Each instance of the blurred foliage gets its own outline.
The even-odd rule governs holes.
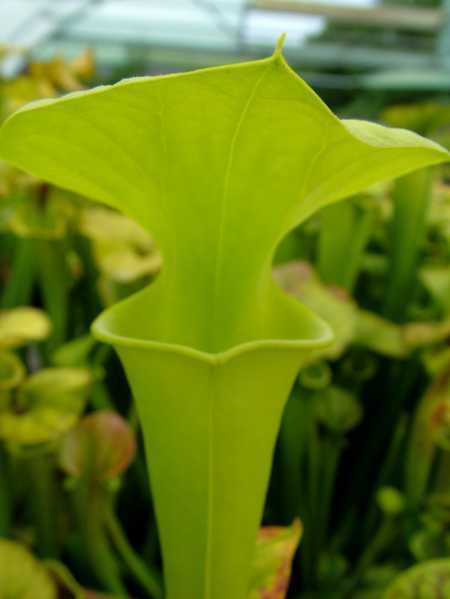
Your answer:
[[[299,376],[283,416],[262,530],[257,543],[251,598],[283,599],[292,570],[289,596],[299,599],[404,598],[441,596],[434,587],[447,584],[450,542],[450,173],[441,167],[418,180],[381,185],[337,208],[328,208],[288,236],[278,250],[274,275],[279,285],[331,323],[336,335],[334,345],[319,352]],[[140,430],[123,372],[110,349],[97,343],[89,334],[89,325],[100,310],[150,283],[161,269],[161,259],[153,240],[140,227],[122,215],[0,164],[0,599],[17,598],[163,597],[162,569],[156,522],[147,481]],[[95,71],[91,53],[85,52],[69,64],[59,59],[30,65],[17,79],[0,82],[0,120],[28,101],[80,89]],[[450,107],[428,102],[387,107],[379,117],[395,126],[409,127],[448,143],[450,127]]]
[[[415,596],[420,597],[425,597],[430,599],[450,596],[450,560],[446,559],[442,559],[423,563],[408,570],[400,576],[389,588],[384,595],[385,599],[408,599]]]
[[[14,597],[26,599],[56,599],[56,588],[50,576],[42,565],[36,560],[21,546],[8,540],[0,539],[0,587],[2,595],[5,599]]]

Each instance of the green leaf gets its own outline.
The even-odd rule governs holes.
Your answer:
[[[82,212],[79,225],[80,231],[86,236],[92,240],[94,256],[100,271],[109,279],[122,283],[127,283],[146,275],[153,275],[159,272],[161,265],[161,258],[149,234],[132,220],[114,211],[101,208],[88,208]]]
[[[435,322],[420,322],[407,324],[403,328],[403,336],[406,344],[410,350],[429,345],[445,342],[450,336],[450,318]]]
[[[440,181],[441,182],[436,182],[433,191],[433,200],[429,214],[429,225],[432,229],[434,233],[441,237],[444,243],[444,256],[448,254],[448,247],[450,239],[450,186],[444,182]]]
[[[0,352],[0,392],[8,391],[20,384],[25,375],[25,368],[20,359],[14,354],[10,352]]]
[[[427,599],[438,599],[450,596],[450,559],[440,559],[428,561],[408,569],[399,575],[389,587],[383,595],[383,599],[410,599],[413,597],[423,597]]]
[[[79,219],[78,227],[81,233],[93,241],[109,243],[115,243],[135,246],[139,251],[144,252],[152,250],[154,245],[148,233],[134,221],[113,210],[101,207],[87,207],[81,211]]]
[[[391,126],[411,129],[425,135],[433,135],[442,127],[448,127],[450,120],[450,105],[436,102],[424,102],[420,103],[391,106],[384,111],[382,115],[383,120]]]
[[[361,588],[355,589],[351,594],[351,599],[379,599],[384,596],[383,592],[397,575],[400,571],[397,566],[388,562],[384,562],[380,565],[373,565],[368,568],[362,578],[361,584]]]
[[[366,310],[359,310],[356,317],[355,332],[355,342],[368,348],[375,352],[395,358],[399,358],[406,357],[408,350],[405,341],[402,328],[394,323],[376,314]]]
[[[49,368],[40,370],[28,378],[16,392],[3,394],[0,398],[0,438],[14,444],[27,445],[54,441],[75,425],[84,406],[92,380],[92,376],[89,370],[80,368]]]
[[[248,599],[284,599],[287,593],[293,558],[299,544],[302,533],[302,525],[298,519],[289,527],[264,527],[260,530],[257,541],[253,572]]]
[[[450,267],[447,265],[430,265],[422,268],[420,272],[420,276],[428,290],[437,302],[442,308],[446,314],[450,314]]]
[[[295,297],[312,309],[330,325],[334,334],[334,342],[329,346],[311,354],[311,360],[322,358],[335,359],[341,356],[350,343],[360,345],[374,352],[391,357],[398,358],[406,357],[414,349],[443,341],[450,335],[450,321],[410,323],[400,326],[370,311],[359,308],[351,297],[342,289],[321,283],[311,266],[303,262],[291,262],[275,268],[274,273],[275,279],[282,289]]]
[[[8,214],[6,218],[6,224],[10,231],[19,237],[25,238],[52,239],[60,239],[65,237],[68,223],[74,214],[74,209],[66,197],[58,190],[52,190],[50,194],[43,201],[31,195],[25,195],[8,207]]]
[[[429,374],[434,377],[443,371],[447,371],[450,370],[450,346],[442,346],[433,347],[424,352],[423,359],[424,364]]]
[[[51,327],[50,322],[46,314],[40,310],[30,307],[20,307],[12,309],[0,311],[0,349],[15,348],[29,343],[33,341],[39,341],[48,337]]]
[[[294,296],[307,306],[312,309],[331,326],[334,336],[333,343],[326,348],[317,353],[317,356],[333,359],[339,358],[353,339],[355,334],[355,322],[357,310],[357,306],[345,290],[323,284],[319,279],[313,269],[308,263],[295,261],[284,264],[274,269],[274,277],[276,281],[284,291]]]
[[[449,159],[445,149],[412,133],[355,120],[340,121],[287,65],[278,51],[269,59],[173,76],[133,79],[91,91],[67,95],[63,99],[38,101],[21,110],[5,122],[0,133],[0,156],[42,178],[123,210],[153,234],[165,261],[165,272],[150,292],[138,297],[155,316],[135,328],[126,323],[126,336],[186,345],[213,354],[247,341],[265,338],[296,338],[304,331],[298,331],[298,309],[277,293],[270,280],[270,262],[277,244],[289,230],[319,208],[357,192],[375,182]]]
[[[52,356],[52,361],[54,365],[62,367],[83,366],[88,365],[91,358],[92,351],[97,344],[96,340],[89,334],[87,334],[71,340],[56,349]]]
[[[0,132],[0,157],[39,177],[123,211],[148,231],[163,255],[163,271],[154,284],[102,314],[94,325],[95,335],[115,345],[123,362],[137,403],[143,429],[160,531],[169,599],[244,599],[247,593],[257,532],[259,527],[274,445],[283,407],[300,365],[332,339],[328,326],[274,284],[270,268],[278,244],[290,230],[320,208],[360,191],[373,183],[448,160],[446,150],[409,132],[358,121],[340,121],[282,59],[281,41],[273,56],[263,60],[162,77],[139,78],[30,105],[6,120]]]
[[[95,249],[94,253],[99,269],[107,278],[120,283],[129,283],[143,276],[158,274],[161,266],[161,260],[158,254],[154,253],[147,255],[141,255],[131,248],[121,247],[101,246],[99,243]]]
[[[55,585],[43,565],[38,562],[26,549],[19,544],[5,539],[0,539],[0,589],[2,599],[56,599],[57,595]]]

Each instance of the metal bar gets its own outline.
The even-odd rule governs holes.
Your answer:
[[[444,24],[440,32],[437,42],[437,51],[442,63],[446,69],[450,69],[450,0],[444,0],[445,9],[445,17]]]
[[[9,36],[8,43],[11,45],[17,45],[23,48],[30,48],[44,42],[68,22],[81,18],[89,7],[102,1],[103,0],[85,0],[73,5],[71,9],[65,12],[61,10],[65,4],[59,4],[47,0],[47,2],[39,4],[36,10],[31,14],[27,15],[25,19],[18,25],[13,33]],[[33,25],[41,18],[47,21],[45,25],[40,28],[36,35],[33,35]]]
[[[55,18],[52,31],[49,32],[49,36],[56,35],[60,30],[64,28],[67,23],[73,24],[74,22],[79,21],[83,18],[88,10],[97,5],[103,4],[104,0],[84,0],[84,2],[80,1],[76,7],[70,13],[64,14]]]
[[[25,15],[25,17],[8,36],[8,45],[15,45],[18,37],[25,31],[29,32],[36,20],[45,15],[46,15],[49,7],[49,3],[42,3],[43,2],[34,6],[34,10],[29,13]]]
[[[403,70],[384,71],[360,77],[360,82],[365,89],[381,89],[391,91],[418,91],[435,92],[450,91],[450,70],[446,69],[428,69],[424,72],[422,69],[418,70]]]
[[[234,39],[236,35],[236,29],[229,22],[215,2],[208,0],[192,0],[193,4],[198,7],[208,12],[213,19],[219,28],[221,30],[232,38]]]
[[[331,20],[357,24],[380,26],[396,29],[401,29],[436,32],[445,23],[446,11],[441,9],[426,9],[386,6],[381,6],[364,8],[347,5],[341,5],[299,0],[252,0],[249,4],[249,8],[268,11],[287,12],[325,17]]]
[[[24,50],[30,51],[37,46],[41,45],[53,37],[68,21],[72,21],[81,18],[89,7],[104,0],[87,0],[81,1],[74,5],[67,11],[67,6],[48,0],[45,4],[41,3],[38,9],[24,19],[18,26],[9,38],[9,44],[13,47],[18,47]],[[0,74],[5,77],[9,78],[13,77],[25,66],[27,59],[23,53],[9,55],[2,61],[0,69]],[[41,21],[40,26],[33,29],[33,25],[39,24],[39,18]]]

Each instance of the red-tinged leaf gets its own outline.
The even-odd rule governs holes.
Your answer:
[[[286,597],[290,577],[293,558],[302,534],[302,526],[299,520],[295,520],[291,527],[265,527],[260,530],[257,543],[253,575],[249,599],[282,599]]]
[[[65,438],[61,448],[60,459],[61,465],[66,472],[74,476],[88,475],[97,480],[107,480],[116,476],[126,469],[135,456],[136,444],[134,434],[126,421],[117,413],[110,411],[99,411],[86,416]]]

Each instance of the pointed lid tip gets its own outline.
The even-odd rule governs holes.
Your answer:
[[[276,58],[282,56],[282,52],[283,46],[286,38],[286,34],[287,33],[283,32],[278,39],[276,45],[273,56]]]

